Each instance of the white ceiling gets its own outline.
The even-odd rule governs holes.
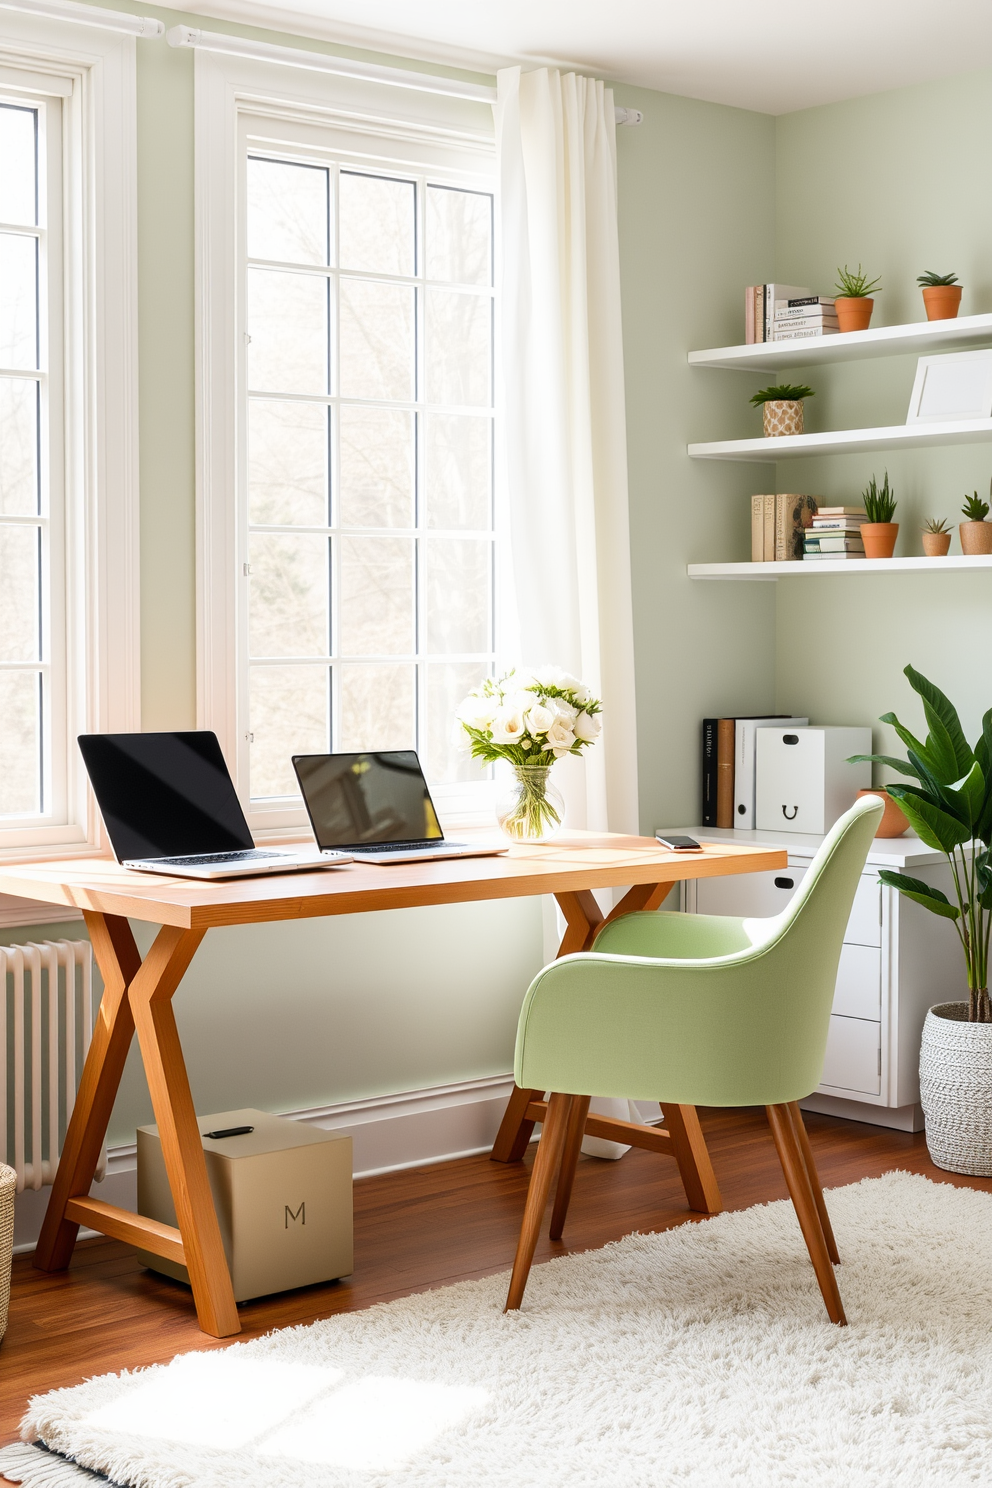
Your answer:
[[[603,77],[697,98],[777,114],[992,65],[992,0],[738,0],[196,0],[182,9],[489,72],[506,63],[563,63]]]

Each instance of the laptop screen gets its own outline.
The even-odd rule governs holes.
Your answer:
[[[397,844],[442,839],[442,833],[415,750],[293,756],[293,761],[319,848],[356,848],[378,844]]]
[[[116,856],[119,861],[225,852],[253,848],[253,841],[215,733],[207,731],[80,735],[79,747]]]

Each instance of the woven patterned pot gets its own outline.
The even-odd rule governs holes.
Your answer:
[[[9,1305],[14,1224],[14,1200],[16,1185],[16,1174],[14,1169],[0,1163],[0,1341],[6,1332]]]
[[[933,1162],[944,1170],[976,1176],[992,1176],[992,1024],[968,1023],[968,1003],[950,1002],[929,1008],[922,1035],[920,1066],[920,1096],[926,1120],[926,1141]]]
[[[772,437],[802,434],[804,425],[803,402],[798,400],[768,400],[763,405],[763,431],[765,437]]]

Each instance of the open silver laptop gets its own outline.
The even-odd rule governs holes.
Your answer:
[[[116,858],[125,868],[209,880],[332,867],[351,861],[351,855],[342,851],[320,852],[309,846],[304,849],[256,848],[215,734],[209,731],[83,735],[77,740]]]
[[[292,760],[320,850],[341,849],[359,861],[383,864],[467,856],[493,855],[507,851],[507,844],[454,842],[445,839],[415,750],[296,755]]]

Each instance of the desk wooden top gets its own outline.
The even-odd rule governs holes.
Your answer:
[[[663,848],[652,838],[567,831],[550,844],[514,845],[505,855],[385,865],[351,863],[335,868],[211,882],[131,871],[106,858],[47,861],[0,867],[0,893],[38,901],[191,929],[593,889],[658,883],[785,868],[788,856],[783,850],[724,843],[703,843],[700,852],[678,853]],[[458,832],[458,839],[471,840],[483,834]]]

